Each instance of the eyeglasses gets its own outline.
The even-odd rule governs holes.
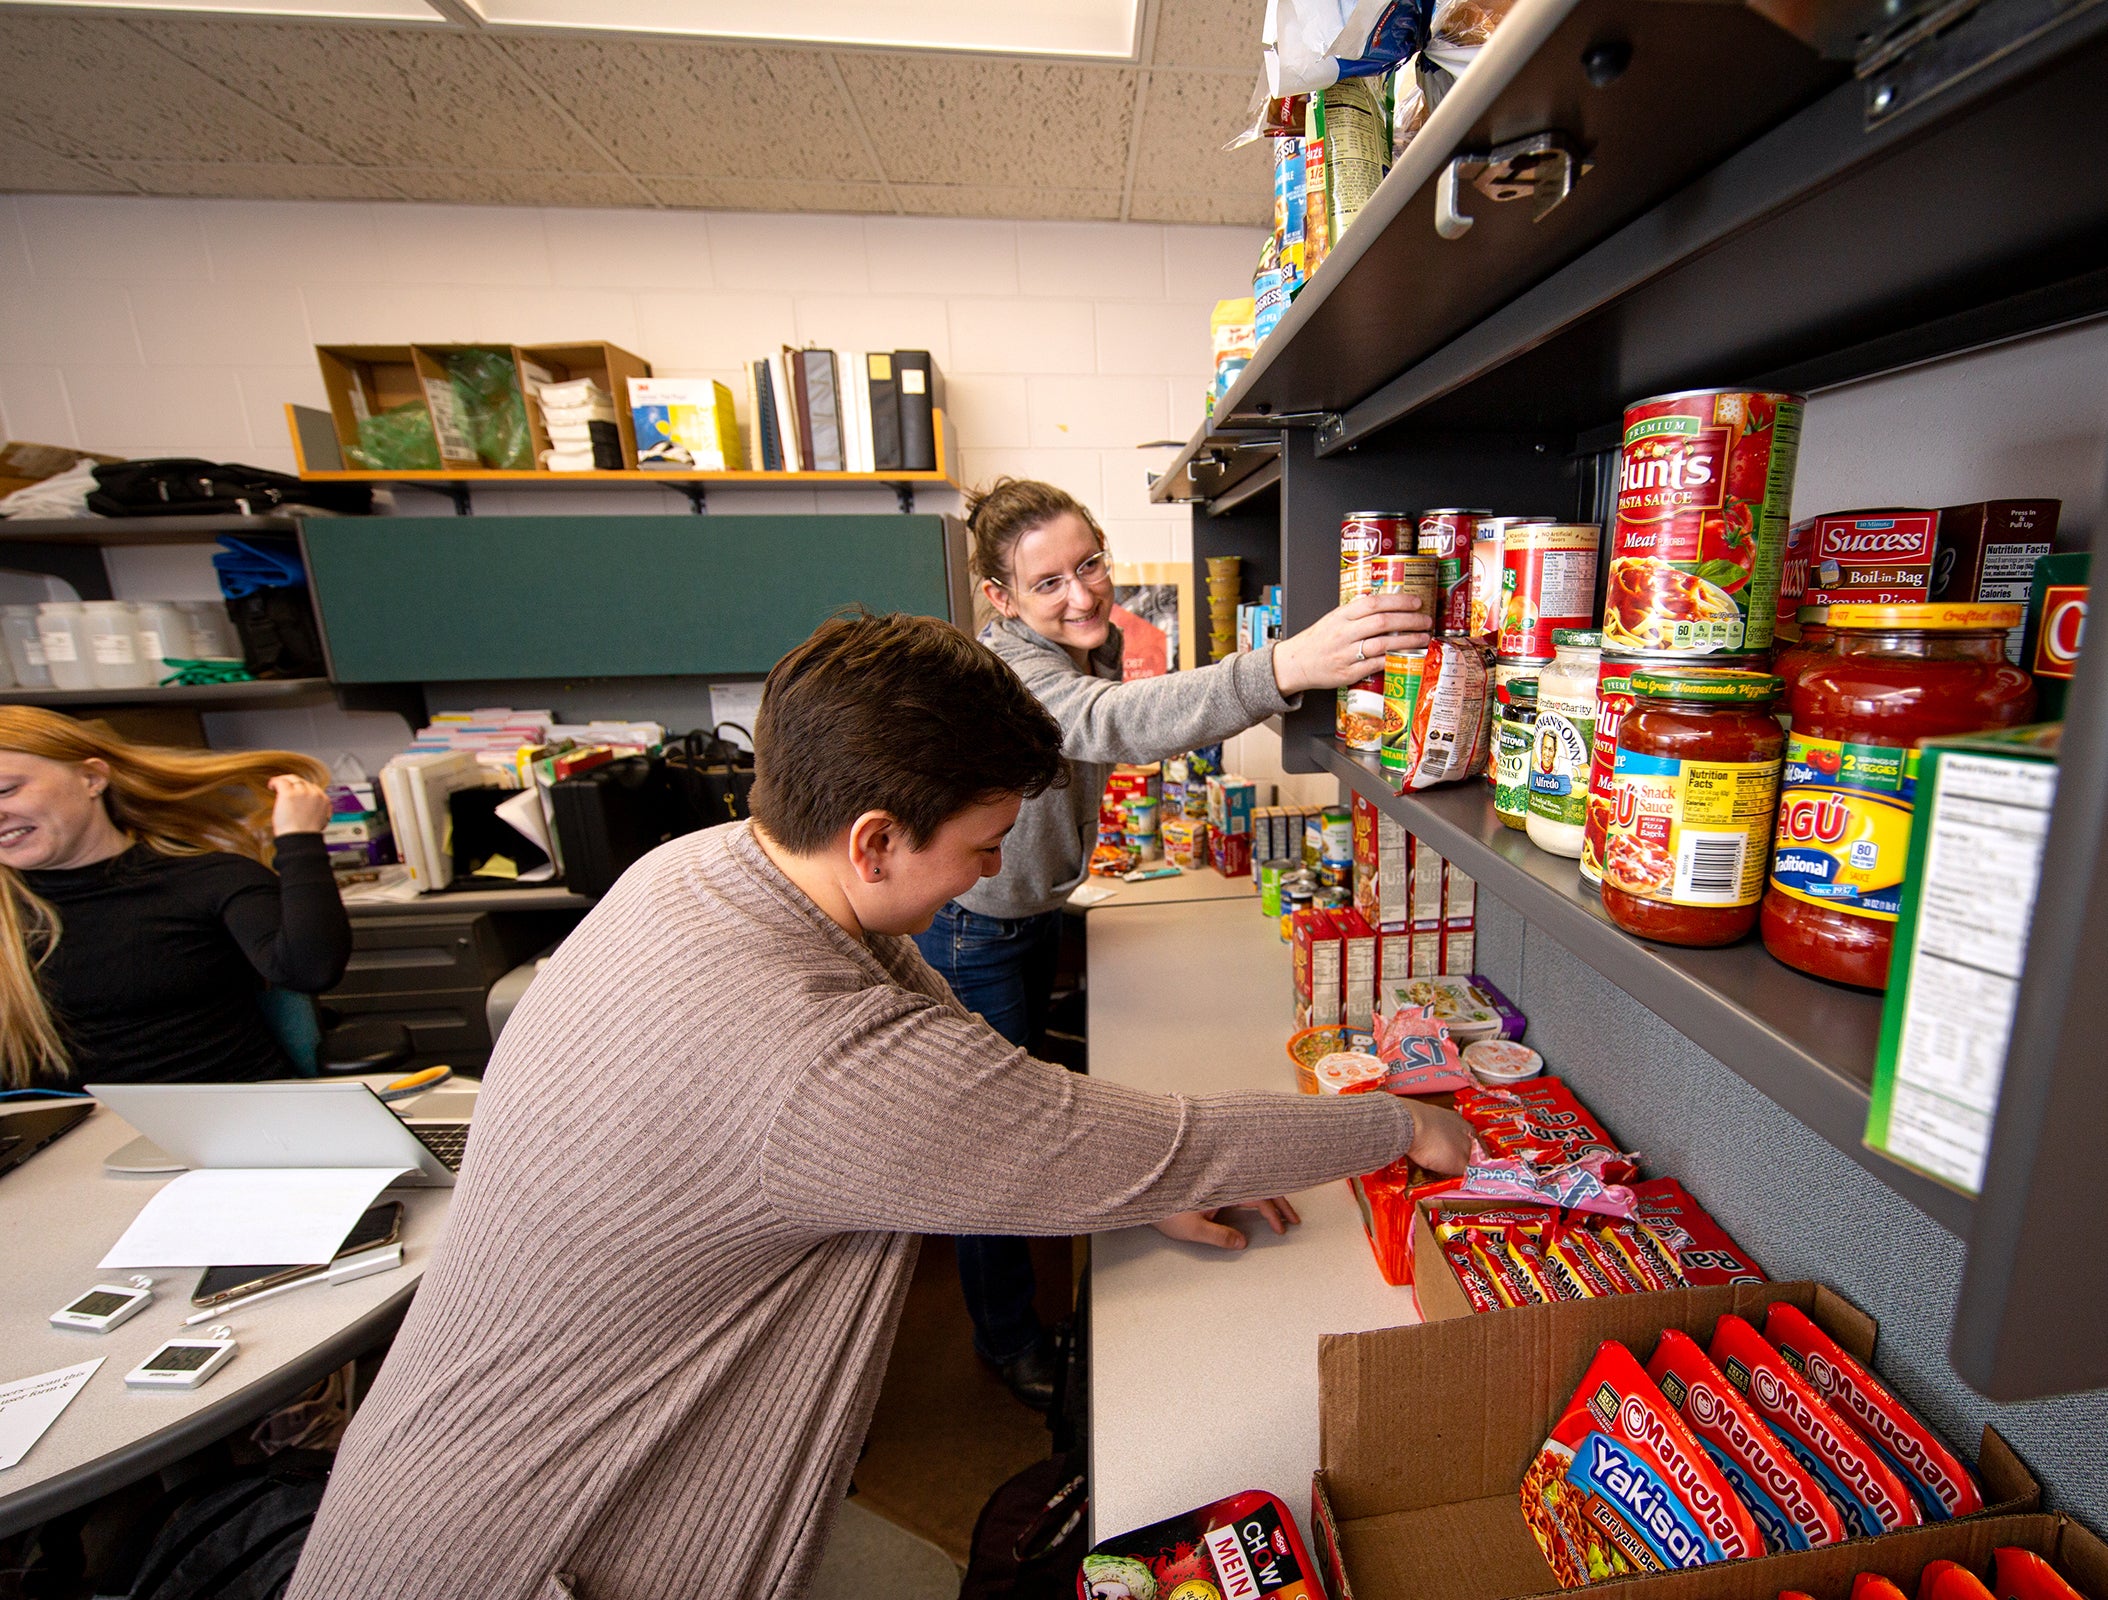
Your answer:
[[[1029,586],[1026,592],[1036,598],[1050,600],[1063,596],[1072,580],[1082,583],[1088,589],[1108,579],[1110,570],[1110,552],[1101,550],[1079,564],[1071,574],[1048,576]],[[1000,584],[1001,587],[1010,588],[1010,584]]]

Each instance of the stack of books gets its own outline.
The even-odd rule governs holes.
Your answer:
[[[761,470],[874,473],[938,470],[934,412],[943,402],[941,376],[928,351],[850,352],[785,347],[778,356],[757,359],[748,364],[748,456]]]

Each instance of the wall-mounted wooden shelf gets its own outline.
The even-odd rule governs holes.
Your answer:
[[[478,487],[532,489],[589,486],[672,487],[687,495],[694,511],[705,511],[709,485],[787,488],[891,488],[898,495],[903,513],[914,511],[914,491],[919,487],[960,489],[955,446],[944,411],[938,408],[934,418],[939,469],[930,471],[836,472],[625,470],[554,472],[543,470],[361,470],[326,464],[341,461],[329,414],[288,403],[286,413],[299,475],[303,481],[412,486],[448,494],[461,514],[471,514],[471,492]]]
[[[331,697],[334,686],[328,678],[302,678],[164,687],[67,689],[13,687],[0,689],[0,704],[32,705],[59,708],[98,706],[181,706],[210,709],[233,709]]]

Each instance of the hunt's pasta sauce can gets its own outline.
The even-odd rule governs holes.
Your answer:
[[[1792,394],[1707,389],[1637,402],[1625,412],[1620,479],[1603,629],[1608,648],[1692,655],[1753,652],[1769,647],[1775,621],[1803,399]]]

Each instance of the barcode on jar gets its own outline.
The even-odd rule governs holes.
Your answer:
[[[1740,903],[1747,836],[1740,832],[1728,833],[1696,832],[1687,828],[1681,831],[1676,869],[1677,899],[1685,902],[1729,904]]]

